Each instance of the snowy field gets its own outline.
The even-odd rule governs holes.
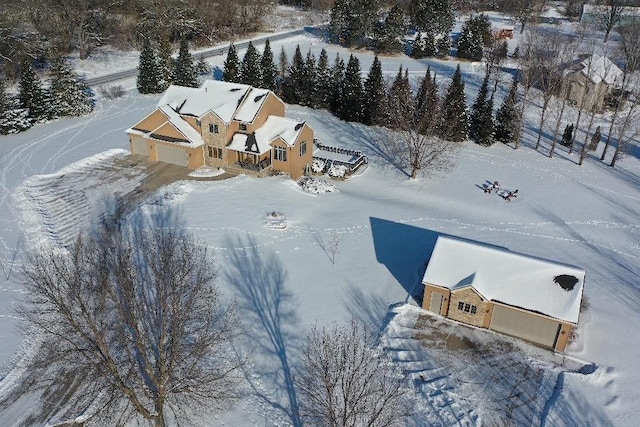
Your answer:
[[[181,224],[215,251],[220,269],[220,284],[228,297],[235,296],[244,310],[249,333],[243,348],[255,361],[247,376],[253,388],[235,409],[203,424],[234,426],[289,425],[287,385],[283,383],[282,366],[295,366],[299,347],[308,326],[355,318],[386,332],[383,341],[413,378],[423,372],[429,384],[414,383],[418,401],[415,425],[479,425],[492,421],[496,407],[477,404],[483,397],[470,391],[460,376],[436,375],[456,368],[454,363],[420,347],[413,330],[421,312],[415,308],[427,252],[440,233],[506,247],[512,250],[582,267],[587,271],[585,293],[591,307],[581,316],[577,339],[568,348],[569,366],[594,363],[598,369],[582,375],[543,361],[537,349],[522,346],[514,361],[541,368],[536,398],[518,406],[531,425],[565,426],[584,425],[636,426],[640,399],[640,341],[628,337],[640,328],[640,165],[638,146],[612,170],[591,154],[583,166],[576,166],[577,156],[562,149],[553,160],[531,148],[535,136],[529,132],[520,151],[498,144],[488,149],[465,142],[452,171],[412,181],[385,158],[381,140],[373,129],[340,121],[327,113],[290,105],[286,115],[309,122],[324,143],[364,151],[370,159],[365,173],[345,181],[333,181],[339,191],[315,196],[302,191],[289,179],[282,177],[258,179],[243,176],[216,182],[182,181],[164,188],[139,207],[144,213],[170,212],[179,216]],[[121,157],[128,144],[124,130],[150,112],[160,97],[138,95],[133,90],[125,99],[102,101],[90,116],[61,120],[35,127],[22,134],[0,138],[0,293],[0,359],[4,375],[0,392],[13,385],[12,361],[29,350],[17,330],[12,308],[22,292],[17,275],[26,246],[45,239],[63,243],[92,216],[99,214],[106,194],[133,190],[142,177],[135,172],[105,167],[111,158]],[[455,61],[416,61],[399,56],[382,59],[384,72],[391,77],[402,63],[418,79],[430,64],[440,77],[453,74]],[[298,42],[304,54],[309,47],[317,56],[321,48],[348,58],[349,52],[307,35],[285,41],[290,58]],[[3,425],[20,424],[43,403],[34,400],[9,407],[0,414]],[[519,190],[519,197],[508,203],[480,189],[483,183],[498,180],[504,187]],[[469,104],[474,98],[484,74],[468,64],[463,69]],[[274,210],[286,217],[288,227],[282,231],[265,227],[264,217]],[[342,237],[333,263],[326,244],[334,233]],[[357,53],[366,72],[374,57],[367,52]],[[279,313],[265,330],[261,322],[273,308]],[[247,285],[264,290],[259,297],[247,291]],[[514,364],[497,361],[498,368],[508,370]],[[211,64],[222,66],[223,58],[218,56]],[[282,42],[271,45],[277,56]],[[536,114],[526,119],[535,124]]]

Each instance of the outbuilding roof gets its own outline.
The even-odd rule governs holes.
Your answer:
[[[618,67],[610,60],[605,56],[593,54],[594,55],[582,55],[574,61],[566,73],[578,72],[583,74],[594,83],[597,84],[603,81],[608,84],[612,84],[618,81],[622,78],[623,74],[622,70]]]
[[[494,302],[499,302],[573,323],[578,321],[586,271],[579,268],[517,253],[501,248],[439,235],[423,278],[423,284],[430,284],[454,290],[471,286],[485,298]]]

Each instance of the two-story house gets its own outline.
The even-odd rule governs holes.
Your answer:
[[[294,180],[302,176],[312,162],[314,131],[307,123],[285,118],[285,103],[271,91],[241,84],[208,80],[199,89],[172,85],[165,92],[154,111],[127,130],[130,141],[131,152],[149,157],[151,160],[164,162],[195,169],[204,166],[224,168],[231,171],[259,176],[265,176],[273,172],[288,173]]]

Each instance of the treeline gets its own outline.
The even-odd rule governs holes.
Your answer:
[[[441,94],[434,74],[428,69],[420,81],[418,90],[414,92],[410,83],[408,71],[401,66],[394,80],[389,84],[385,82],[379,59],[375,57],[367,76],[363,80],[359,59],[351,54],[346,62],[338,53],[331,63],[327,53],[323,48],[318,58],[309,50],[304,56],[298,45],[290,62],[285,51],[281,50],[277,66],[274,60],[270,45],[267,40],[262,56],[250,42],[242,61],[238,57],[235,47],[231,45],[224,65],[223,80],[271,89],[280,95],[285,102],[329,111],[342,120],[401,130],[414,130],[418,133],[456,142],[470,138],[481,145],[492,145],[496,140],[511,144],[519,131],[519,108],[517,104],[517,83],[514,79],[511,91],[494,117],[493,108],[493,95],[489,93],[489,75],[486,76],[477,99],[468,113],[463,80],[459,65],[447,89]]]
[[[37,123],[66,116],[79,116],[87,114],[93,110],[94,106],[93,94],[80,78],[65,62],[61,57],[54,61],[50,71],[50,79],[45,86],[29,61],[23,63],[18,83],[18,94],[7,94],[5,80],[0,78],[0,134],[9,134],[24,131]]]
[[[20,68],[25,59],[29,58],[35,66],[45,65],[51,58],[77,51],[81,59],[85,59],[96,46],[107,44],[126,49],[140,46],[145,37],[177,44],[181,39],[186,38],[193,43],[206,44],[257,31],[262,27],[264,18],[274,6],[274,2],[267,0],[140,0],[114,1],[90,0],[3,0],[0,9],[0,65],[6,78],[12,81],[20,74]],[[322,1],[288,1],[304,7],[326,7]]]

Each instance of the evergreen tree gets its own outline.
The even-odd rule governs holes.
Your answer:
[[[81,79],[65,62],[62,58],[58,58],[54,63],[51,69],[52,78],[50,87],[51,101],[53,112],[57,117],[66,116],[79,116],[87,114],[92,111],[94,105],[90,90]]]
[[[304,66],[305,66],[299,45],[297,45],[292,61],[288,68],[287,75],[284,81],[283,90],[284,101],[288,103],[298,104],[301,102],[303,95],[299,90],[303,78]]]
[[[440,58],[443,58],[449,55],[451,50],[451,43],[450,38],[448,35],[444,35],[440,38],[439,38],[436,44],[436,51],[435,55]]]
[[[211,74],[212,70],[211,66],[207,63],[205,59],[201,56],[195,66],[196,72],[199,75],[207,75]]]
[[[326,109],[330,108],[333,91],[333,84],[331,72],[329,65],[328,56],[326,50],[323,48],[320,53],[316,70],[316,84],[314,105],[318,108]]]
[[[364,84],[365,101],[364,106],[363,123],[370,125],[384,125],[388,123],[387,104],[387,95],[381,68],[381,63],[376,55]]]
[[[22,70],[18,84],[18,98],[20,102],[20,107],[27,110],[28,117],[35,121],[50,119],[50,114],[48,106],[47,92],[43,89],[41,81],[30,62],[25,61],[23,65]]]
[[[376,48],[379,52],[392,53],[402,52],[403,46],[400,40],[406,31],[405,18],[404,12],[401,6],[397,4],[392,7],[383,23],[378,23],[376,31],[374,36]]]
[[[416,37],[413,43],[410,56],[415,59],[421,59],[426,56],[425,51],[425,42],[426,40],[422,37],[420,33],[417,33]]]
[[[301,76],[299,91],[301,95],[301,105],[310,106],[315,107],[315,102],[316,96],[315,91],[317,78],[316,69],[316,63],[315,56],[308,50],[305,60],[301,69]]]
[[[401,65],[395,79],[394,79],[389,90],[389,109],[395,112],[393,115],[397,118],[401,120],[402,123],[392,123],[392,127],[399,125],[404,125],[412,121],[415,110],[415,105],[408,77],[408,70],[403,71],[403,67]]]
[[[159,77],[158,86],[158,90],[161,92],[165,91],[174,80],[173,75],[175,67],[175,61],[172,55],[172,47],[167,37],[163,37],[160,42],[159,51],[157,56]]]
[[[180,43],[178,56],[175,62],[174,75],[174,84],[189,87],[197,87],[198,85],[197,73],[193,61],[192,57],[189,51],[188,42],[184,37]]]
[[[435,76],[431,77],[430,67],[429,66],[421,82],[420,87],[416,96],[415,104],[416,106],[416,123],[420,126],[419,133],[426,135],[430,135],[434,132],[439,114],[439,100]]]
[[[279,65],[279,74],[281,79],[285,79],[284,78],[289,66],[289,63],[288,58],[283,45],[281,48],[278,65]]]
[[[479,145],[492,145],[493,124],[492,113],[490,107],[492,107],[493,101],[488,99],[488,88],[489,74],[487,73],[479,90],[477,98],[472,107],[470,116],[469,129],[469,138]],[[492,105],[488,105],[490,101]]]
[[[342,95],[345,83],[345,66],[344,62],[337,53],[331,72],[333,84],[333,93],[330,108],[332,113],[338,117],[342,117],[344,109]]]
[[[463,26],[457,45],[457,57],[477,61],[481,60],[483,56],[483,36],[474,29],[474,20],[477,18],[471,18]]]
[[[137,77],[137,85],[138,91],[142,94],[158,93],[162,92],[160,85],[161,78],[158,63],[158,59],[149,39],[145,38],[143,42],[143,46],[140,55],[138,76]]]
[[[250,40],[246,52],[240,65],[239,74],[240,82],[255,87],[260,87],[262,82],[261,59],[260,54]]]
[[[439,131],[440,136],[445,140],[459,142],[467,139],[468,127],[468,120],[466,108],[466,100],[464,90],[464,84],[461,74],[460,66],[458,65],[449,86],[443,102]]]
[[[349,0],[335,0],[330,12],[330,21],[329,32],[331,43],[343,43],[346,37],[349,27],[350,14],[349,11]]]
[[[3,135],[17,133],[25,130],[32,126],[33,120],[28,117],[28,110],[19,106],[19,101],[10,96],[6,92],[6,86],[4,80],[0,78],[0,134]]]
[[[223,76],[223,81],[229,82],[240,83],[239,72],[240,64],[236,49],[234,45],[230,44],[227,55],[227,57],[224,63]]]
[[[514,142],[519,137],[520,121],[520,110],[518,106],[517,95],[517,88],[518,82],[516,78],[514,78],[509,93],[496,113],[495,122],[495,139],[506,144]]]
[[[452,29],[455,21],[455,17],[452,2],[448,0],[411,0],[410,7],[410,12],[412,24],[420,31],[427,32],[436,35],[441,35],[448,36]]]
[[[352,54],[349,59],[345,73],[344,84],[342,95],[342,103],[343,109],[341,119],[349,121],[362,122],[364,111],[364,90],[361,75],[361,70],[359,60]]]
[[[278,76],[278,70],[275,65],[272,51],[270,45],[269,39],[266,39],[265,46],[263,52],[261,61],[260,66],[262,73],[262,78],[261,82],[260,87],[274,91],[276,90],[276,80]]]

